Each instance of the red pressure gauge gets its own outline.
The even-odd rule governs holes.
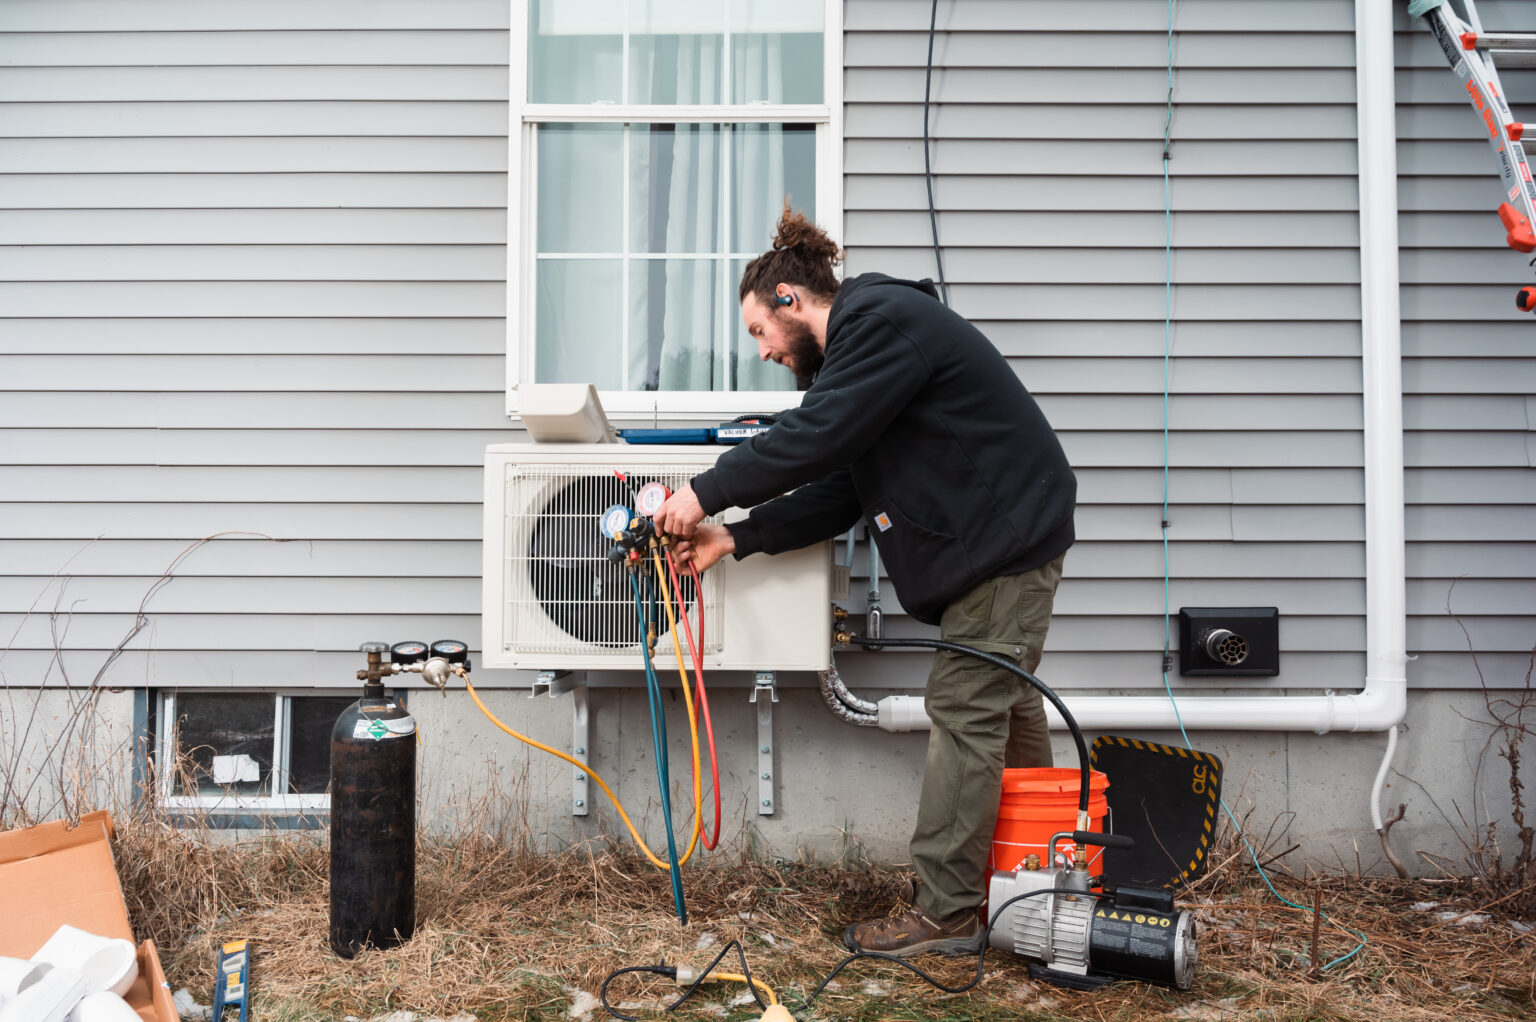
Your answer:
[[[639,488],[635,499],[636,511],[646,517],[653,517],[661,508],[672,492],[662,483],[658,481],[652,481]]]

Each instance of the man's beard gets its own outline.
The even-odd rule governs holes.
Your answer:
[[[785,327],[790,333],[786,341],[786,352],[799,390],[805,390],[809,388],[822,367],[826,356],[808,325],[786,322]]]

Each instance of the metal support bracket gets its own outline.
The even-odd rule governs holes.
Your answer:
[[[569,693],[572,698],[572,742],[573,756],[586,764],[590,742],[588,690],[585,672],[555,671],[539,671],[530,692],[531,699],[543,692],[553,699]],[[572,767],[572,816],[583,817],[589,815],[588,776],[581,768]]]
[[[573,755],[583,763],[588,763],[589,735],[588,690],[584,683],[571,689],[573,711],[572,720],[572,741]],[[573,801],[572,808],[573,816],[582,817],[589,815],[588,777],[585,771],[573,766],[572,789]]]
[[[757,706],[757,729],[759,796],[758,813],[764,816],[773,815],[775,810],[775,797],[773,771],[773,704],[778,701],[775,674],[771,671],[756,672],[754,686],[749,698]]]
[[[586,687],[585,672],[557,671],[549,670],[538,672],[530,690],[530,698],[537,697],[540,693],[546,694],[551,698],[556,698],[574,690],[578,687]]]

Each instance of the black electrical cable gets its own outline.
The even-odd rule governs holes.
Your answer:
[[[923,106],[923,148],[926,188],[937,271],[940,300],[948,307],[947,290],[938,235],[929,144],[929,118],[934,46],[938,0],[933,0],[929,32],[925,80],[925,90]]]
[[[978,984],[983,976],[985,955],[989,945],[990,933],[996,921],[1001,919],[1004,912],[1008,907],[1023,899],[1050,894],[1064,894],[1112,900],[1113,894],[1067,888],[1046,888],[1020,894],[1005,901],[991,916],[991,920],[982,930],[976,975],[965,985],[958,987],[948,987],[938,980],[906,959],[882,952],[858,952],[846,958],[833,969],[804,1002],[808,1006],[838,974],[843,969],[852,962],[861,958],[871,958],[891,961],[902,966],[946,993],[955,994],[966,992]]]
[[[678,999],[662,1010],[669,1012],[679,1007],[706,981],[713,970],[732,948],[736,949],[742,968],[742,976],[746,978],[746,985],[758,1005],[766,1010],[768,1006],[763,1001],[752,981],[744,950],[738,940],[732,940],[723,946],[720,952],[700,973],[698,977]],[[678,968],[663,965],[626,967],[616,970],[606,977],[600,989],[600,1000],[603,1006],[611,1015],[626,1022],[641,1022],[641,1017],[623,1014],[608,1002],[607,991],[609,984],[619,976],[631,973],[647,972],[675,979]]]
[[[872,649],[891,647],[932,648],[966,654],[1014,673],[1042,693],[1060,713],[1072,736],[1077,749],[1081,774],[1079,804],[1079,812],[1088,812],[1090,796],[1090,769],[1088,749],[1081,730],[1070,712],[1054,691],[1033,675],[1008,659],[962,644],[940,640],[914,639],[870,639],[854,635],[847,638],[850,643]]]
[[[986,952],[995,921],[1000,920],[1008,907],[1027,898],[1056,894],[1089,897],[1111,901],[1114,895],[1071,888],[1046,888],[1020,894],[1005,901],[992,915],[992,920],[982,929],[976,974],[967,984],[957,987],[947,986],[908,960],[882,952],[858,952],[847,957],[834,968],[804,1001],[804,1005],[809,1006],[841,971],[854,961],[865,958],[887,960],[902,966],[944,992],[954,994],[966,992],[976,986],[982,979]],[[665,1013],[676,1010],[707,980],[710,974],[728,952],[734,947],[737,952],[749,990],[760,1007],[767,1008],[751,980],[751,974],[743,948],[737,939],[726,944],[699,976],[676,1001],[662,1009]],[[624,1014],[610,1004],[607,995],[609,984],[622,975],[645,972],[675,979],[678,969],[672,965],[624,967],[611,972],[605,979],[600,989],[600,1002],[609,1013],[624,1022],[643,1022],[643,1017]]]
[[[850,634],[846,640],[851,644],[873,649],[888,647],[930,648],[968,655],[1002,668],[1020,677],[1037,690],[1057,708],[1072,735],[1078,752],[1081,776],[1079,810],[1087,813],[1090,794],[1090,766],[1085,739],[1074,717],[1053,690],[1033,675],[1008,659],[965,645],[944,640],[914,639],[870,639]],[[1070,888],[1046,888],[1014,896],[998,907],[982,930],[976,975],[965,986],[950,988],[906,959],[882,952],[858,952],[844,959],[822,981],[804,1003],[808,1006],[846,966],[861,958],[871,958],[891,961],[902,966],[946,993],[957,994],[970,990],[982,979],[986,951],[993,926],[1009,906],[1026,898],[1050,894],[1062,894],[1112,900],[1113,895]],[[748,985],[759,1005],[765,1007],[752,984],[744,952],[738,941],[730,941],[678,1000],[663,1010],[670,1012],[686,1001],[732,947],[736,947]],[[606,993],[609,983],[618,976],[629,973],[646,972],[676,978],[676,967],[662,966],[625,967],[609,974],[600,991],[600,1000],[609,1013],[626,1022],[640,1022],[639,1017],[624,1015],[608,1004]]]

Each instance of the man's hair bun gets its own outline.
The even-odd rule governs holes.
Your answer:
[[[818,262],[824,260],[834,267],[842,262],[843,254],[839,246],[819,227],[807,219],[803,213],[794,212],[787,203],[776,226],[772,246],[774,250],[794,250],[803,257]]]
[[[752,261],[744,271],[739,290],[740,299],[752,294],[765,304],[770,303],[777,283],[788,283],[822,299],[831,299],[839,284],[834,268],[843,261],[844,253],[825,231],[790,206],[786,201],[769,250]]]

